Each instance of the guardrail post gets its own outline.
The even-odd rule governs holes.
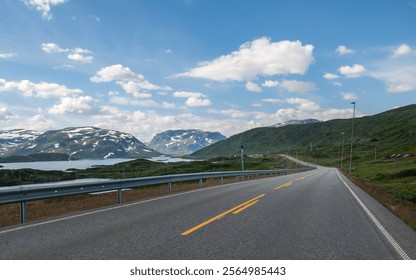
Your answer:
[[[117,196],[118,200],[118,204],[121,205],[122,203],[122,189],[119,189],[117,190],[118,194]]]
[[[20,221],[22,224],[26,223],[26,205],[25,201],[21,201],[20,204]]]
[[[171,194],[172,192],[172,184],[170,181],[168,184],[168,193]]]
[[[224,183],[224,177],[221,177],[221,185],[225,184]]]
[[[199,184],[201,190],[203,186],[203,184],[202,179],[200,179]]]

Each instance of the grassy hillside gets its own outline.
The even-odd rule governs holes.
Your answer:
[[[346,150],[349,143],[350,143],[352,122],[351,119],[343,119],[302,125],[291,125],[278,128],[270,127],[256,128],[233,136],[196,152],[190,156],[194,158],[207,158],[215,156],[227,156],[238,155],[240,151],[240,145],[244,146],[245,153],[250,154],[255,154],[294,153],[299,152],[314,151],[317,157],[325,157],[337,156],[342,144],[342,133],[344,132]],[[361,152],[370,153],[376,149],[380,153],[416,152],[416,104],[388,111],[377,115],[364,117],[355,119],[354,138],[373,138],[373,141],[365,144],[355,143]]]

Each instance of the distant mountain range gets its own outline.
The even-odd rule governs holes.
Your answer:
[[[190,154],[205,147],[222,140],[227,138],[219,132],[212,132],[192,129],[190,130],[171,130],[160,133],[154,136],[148,144],[149,147],[163,154],[171,155],[176,156],[181,156]]]
[[[336,119],[323,122],[309,121],[309,123],[298,125],[284,125],[278,124],[274,126],[256,128],[234,135],[223,141],[213,144],[194,153],[190,156],[194,158],[209,158],[219,156],[228,156],[239,155],[241,145],[243,145],[245,154],[265,154],[314,151],[322,153],[339,155],[344,132],[345,145],[350,144],[352,119]],[[368,116],[355,119],[354,136],[354,145],[360,147],[368,146],[366,154],[381,153],[393,153],[416,152],[416,105],[413,104],[384,112],[373,116]],[[362,141],[364,138],[370,141]]]
[[[74,159],[95,159],[118,158],[147,158],[162,155],[151,149],[130,134],[112,130],[103,129],[95,127],[79,127],[75,128],[67,128],[59,130],[53,130],[42,133],[33,131],[22,130],[0,131],[0,157],[12,157],[27,156],[35,154],[65,154]]]

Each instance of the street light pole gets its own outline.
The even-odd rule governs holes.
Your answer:
[[[341,157],[341,164],[340,166],[342,172],[343,167],[343,163],[344,157],[343,159],[344,153],[344,146],[345,134],[344,132],[340,133],[342,134],[342,142]]]
[[[350,155],[349,170],[349,174],[351,174],[352,166],[352,158],[353,150],[354,130],[354,126],[355,112],[356,102],[351,102],[351,103],[353,106],[353,112],[352,125],[351,140]]]
[[[243,145],[241,145],[241,161],[242,171],[244,171],[244,152]]]

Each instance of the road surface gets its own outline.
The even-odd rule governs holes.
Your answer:
[[[381,205],[341,175],[335,169],[319,167],[312,171],[232,184],[168,196],[41,222],[0,229],[0,259],[166,259],[324,259],[416,259],[416,233]]]

